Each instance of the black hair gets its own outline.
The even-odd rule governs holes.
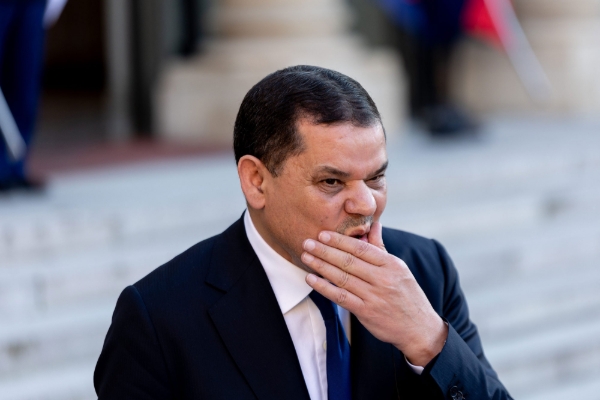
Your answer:
[[[278,175],[286,159],[291,156],[300,154],[304,149],[302,139],[296,130],[297,122],[303,117],[316,124],[350,123],[358,127],[370,127],[381,123],[381,117],[374,102],[366,91],[359,83],[347,76],[335,71],[315,66],[299,65],[279,70],[267,76],[251,88],[242,101],[234,126],[234,149],[236,164],[243,155],[251,155],[257,157],[274,176]]]

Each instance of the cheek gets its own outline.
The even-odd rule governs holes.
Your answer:
[[[298,223],[302,225],[310,231],[319,230],[327,226],[335,219],[336,213],[334,202],[331,198],[324,197],[323,194],[313,187],[305,187],[304,190],[298,192],[292,198],[293,204],[288,211],[293,210],[298,214]]]
[[[343,196],[336,196],[330,197],[328,196],[318,195],[313,200],[310,207],[308,207],[308,212],[310,212],[312,216],[312,221],[314,221],[319,231],[324,229],[331,230],[336,230],[337,226],[345,219],[347,215],[345,211],[345,202]]]

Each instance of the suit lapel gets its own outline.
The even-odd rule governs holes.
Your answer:
[[[243,219],[240,219],[219,237],[216,241],[211,262],[211,268],[206,282],[226,292],[217,303],[210,308],[209,313],[229,352],[255,394],[260,400],[275,399],[308,400],[309,397],[295,349],[284,319],[268,279],[245,234]]]

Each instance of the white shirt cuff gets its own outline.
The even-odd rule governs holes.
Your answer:
[[[424,367],[418,366],[416,366],[410,363],[406,357],[405,355],[404,357],[406,362],[416,374],[421,375],[422,375],[423,371],[424,371]],[[449,327],[448,322],[444,321],[447,327],[448,325]],[[445,340],[444,345],[445,347],[446,342]]]
[[[424,369],[424,367],[418,366],[416,366],[410,363],[406,357],[405,355],[405,360],[406,362],[417,375],[421,375],[423,373]]]

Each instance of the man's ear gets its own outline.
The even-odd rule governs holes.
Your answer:
[[[262,209],[265,205],[265,200],[264,189],[266,182],[264,181],[271,176],[269,171],[259,159],[250,155],[246,155],[241,157],[238,163],[238,173],[242,190],[249,206],[255,209]]]

